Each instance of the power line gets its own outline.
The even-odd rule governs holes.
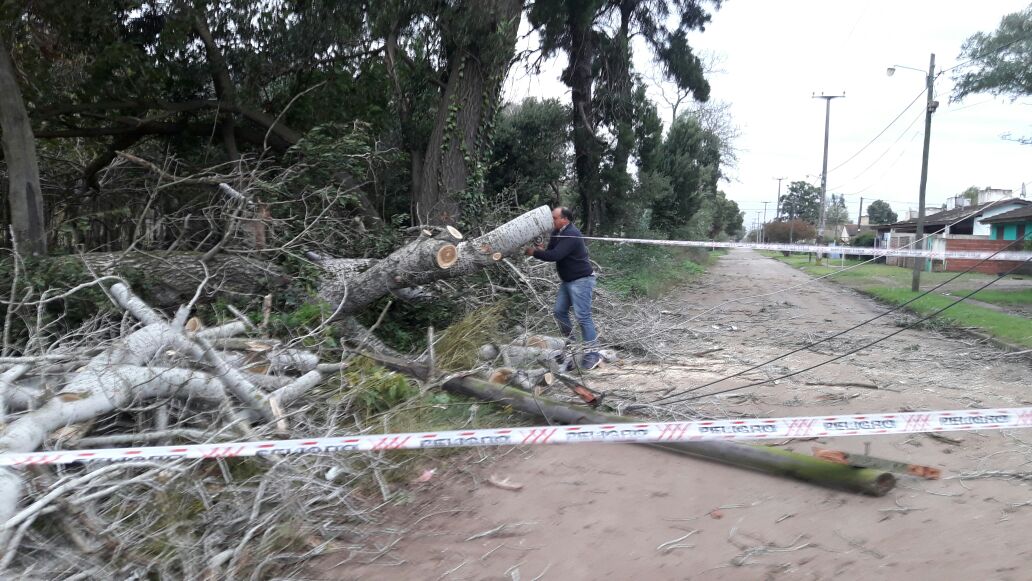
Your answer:
[[[992,279],[982,286],[952,303],[902,328],[843,354],[803,369],[765,380],[724,390],[677,399],[666,403],[666,405],[722,394],[772,382],[794,376],[842,359],[890,338],[914,327],[936,316],[958,304],[1017,270],[1032,260],[1031,256],[996,278]],[[1003,249],[1009,248],[1015,244],[1027,240],[1032,234],[1032,232],[1022,238],[1015,240]],[[681,393],[690,392],[721,381],[728,378],[724,378],[691,389]],[[971,271],[970,267],[968,270],[958,274],[958,277]],[[667,400],[673,396],[667,396]],[[738,374],[729,377],[736,377]],[[660,399],[655,401],[664,401]],[[802,349],[793,352],[798,352]]]
[[[857,151],[844,161],[829,170],[829,172],[833,172],[847,164],[870,146],[900,119],[925,93],[925,89],[922,89],[922,91],[916,95],[914,99],[874,137]]]
[[[882,183],[882,179],[895,167],[907,152],[910,145],[919,134],[915,132],[899,154],[873,182],[861,189],[851,193],[850,195],[858,195],[866,192],[872,188]],[[883,200],[884,201],[905,204],[911,204],[915,201]]]
[[[883,157],[889,153],[895,145],[899,143],[899,142],[916,123],[918,121],[923,118],[925,113],[922,111],[900,134],[872,163],[855,175],[844,182],[835,189],[841,188],[844,185],[850,184],[862,176],[876,165]],[[912,136],[911,141],[913,140],[914,136]]]
[[[682,393],[689,393],[739,376],[812,347],[829,341],[899,310],[908,305],[932,293],[942,287],[971,272],[980,265],[1019,242],[1023,241],[1024,237],[1015,241],[974,264],[974,265],[911,299],[860,323],[820,340],[808,344],[728,376],[688,389]],[[665,400],[676,396],[667,396],[657,400],[653,403]]]
[[[683,322],[690,322],[696,320],[709,313],[730,304],[779,294],[816,283],[821,280],[836,276],[875,261],[879,257],[873,257],[849,267],[814,278],[808,279],[802,283],[767,293],[762,293],[741,298],[731,299],[709,308]],[[929,232],[923,237],[901,247],[903,249],[916,245],[933,236],[944,232],[953,226],[967,219],[977,215],[994,206],[1007,200],[996,200],[984,207],[973,210],[964,215],[959,217],[953,222],[933,232]],[[707,385],[710,385],[741,374],[735,374],[718,380]],[[706,385],[690,390],[698,389]],[[998,252],[990,256],[995,256]]]

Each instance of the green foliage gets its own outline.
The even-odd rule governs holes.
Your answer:
[[[790,221],[798,219],[814,224],[819,223],[821,200],[821,189],[805,181],[794,181],[789,184],[786,193],[780,197],[780,213]]]
[[[598,282],[602,287],[625,297],[657,297],[665,291],[704,272],[702,264],[706,264],[709,259],[706,252],[694,249],[645,245],[615,245],[611,243],[592,244],[591,253],[594,259],[605,267]]]
[[[1032,63],[1032,37],[1029,33],[1032,28],[1032,5],[1025,10],[1005,15],[1002,19],[998,28],[992,33],[979,32],[969,37],[962,46],[958,60],[963,61],[954,77],[955,83],[953,99],[960,100],[972,94],[987,93],[998,96],[1008,96],[1015,100],[1032,94],[1032,80],[1028,73]]]
[[[862,232],[853,237],[850,241],[850,245],[854,247],[874,247],[876,236],[875,232],[867,231],[866,232]]]
[[[347,383],[354,387],[347,394],[367,416],[383,413],[396,407],[419,394],[419,388],[404,375],[387,370],[367,358],[361,357],[354,360],[344,373]]]
[[[672,233],[687,223],[701,207],[706,197],[715,195],[718,181],[721,177],[720,162],[720,138],[703,128],[697,119],[690,115],[681,115],[673,125],[659,151],[657,166],[659,172],[670,180],[672,195],[657,200],[653,205],[652,229]]]
[[[842,225],[850,222],[848,211],[845,204],[844,196],[838,196],[835,194],[831,194],[826,211],[825,221],[829,228],[829,232],[833,231],[837,234]]]
[[[774,243],[782,243],[799,242],[805,240],[811,240],[815,239],[817,233],[814,225],[797,219],[798,220],[780,221],[772,222],[765,225],[763,234],[764,240]]]
[[[556,99],[538,100],[530,97],[519,104],[507,106],[500,111],[485,183],[485,193],[496,198],[504,193],[512,197],[516,208],[532,207],[553,202],[555,198],[554,192],[568,179],[569,156],[568,151],[570,111]]]
[[[438,368],[446,370],[466,370],[474,368],[478,364],[477,351],[484,344],[498,342],[503,336],[503,325],[506,321],[505,313],[509,307],[508,301],[503,300],[472,311],[456,322],[448,326],[435,342],[435,364]]]
[[[78,259],[72,257],[28,258],[20,268],[18,284],[14,294],[20,299],[31,302],[61,294],[65,291],[93,279],[93,275],[89,273]],[[39,311],[42,315],[41,323],[45,325],[59,321],[58,325],[51,327],[49,331],[59,336],[65,331],[77,328],[85,322],[95,317],[118,312],[98,285],[81,290],[63,299],[49,302]],[[128,269],[123,271],[122,278],[146,300],[152,284],[142,271]],[[13,261],[9,260],[0,260],[0,296],[7,297],[12,285]],[[10,335],[14,344],[23,344],[28,337],[28,328],[15,316]],[[19,310],[20,316],[27,317],[35,326],[37,313],[36,306]],[[0,303],[0,321],[4,320],[8,306]]]
[[[869,205],[867,210],[870,224],[889,224],[897,221],[898,217],[889,204],[881,200],[876,200]]]
[[[388,295],[356,316],[360,323],[368,327],[373,326],[390,300],[391,304],[376,330],[377,336],[392,347],[402,352],[425,349],[426,345],[426,331],[428,327],[445,328],[462,316],[462,306],[460,302],[447,297],[423,303],[410,303],[392,298]]]

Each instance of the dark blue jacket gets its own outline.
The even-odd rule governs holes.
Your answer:
[[[543,261],[556,262],[556,268],[560,279],[564,282],[570,282],[591,275],[593,271],[589,258],[588,252],[580,231],[571,222],[561,232],[557,230],[553,231],[546,250],[535,250],[533,256]]]

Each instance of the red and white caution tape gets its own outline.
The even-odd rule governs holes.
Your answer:
[[[876,414],[642,423],[630,423],[563,426],[497,428],[435,432],[340,436],[305,439],[240,442],[194,445],[57,451],[0,454],[0,466],[18,466],[83,462],[111,462],[265,456],[285,456],[346,452],[409,449],[585,443],[591,442],[660,443],[714,440],[754,440],[815,437],[862,436],[970,430],[996,430],[1032,427],[1032,407],[983,410],[965,410]]]
[[[1010,251],[995,253],[988,251],[947,251],[918,250],[907,248],[871,248],[863,247],[767,243],[667,240],[597,237],[582,237],[586,240],[606,241],[621,243],[672,246],[716,248],[735,248],[808,253],[860,255],[912,258],[921,257],[935,260],[958,259],[967,259],[1001,261],[1024,261],[1032,259],[1032,252],[1020,251]]]

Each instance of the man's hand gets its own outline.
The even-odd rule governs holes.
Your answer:
[[[545,248],[543,244],[536,244],[526,248],[524,252],[526,256],[532,256],[536,250],[544,250]]]

